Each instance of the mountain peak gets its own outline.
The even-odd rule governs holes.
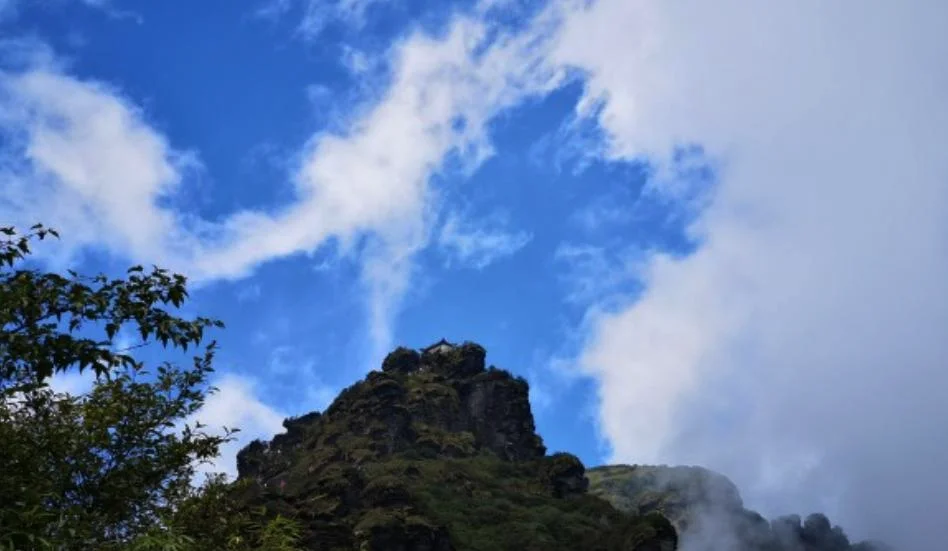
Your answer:
[[[246,504],[298,519],[304,527],[308,549],[344,549],[440,551],[459,549],[563,549],[671,551],[678,540],[673,526],[660,515],[635,516],[622,513],[604,501],[586,493],[588,482],[582,462],[570,453],[548,454],[536,430],[525,379],[485,363],[486,349],[475,343],[453,344],[443,340],[420,351],[401,347],[388,354],[381,367],[341,392],[325,412],[314,412],[284,421],[285,431],[268,442],[255,441],[238,453],[238,490]]]

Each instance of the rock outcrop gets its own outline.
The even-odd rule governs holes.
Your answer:
[[[562,452],[547,456],[545,446],[536,432],[525,380],[485,363],[486,350],[474,343],[455,345],[443,342],[422,352],[400,347],[386,357],[381,368],[342,392],[325,411],[285,420],[284,431],[269,442],[255,441],[238,453],[239,498],[249,506],[295,518],[303,527],[306,549],[332,550],[439,551],[475,549],[557,550],[562,549],[669,551],[678,543],[674,527],[659,514],[641,516],[626,514],[588,493],[584,465],[574,456]]]
[[[869,542],[851,544],[841,527],[833,526],[823,514],[812,514],[804,520],[794,514],[769,521],[759,514],[745,508],[737,487],[725,476],[700,467],[629,465],[594,467],[587,472],[590,482],[590,493],[607,500],[619,509],[638,515],[661,513],[671,521],[679,532],[684,546],[693,551],[716,551],[722,549],[733,549],[743,551],[887,551],[886,546]]]

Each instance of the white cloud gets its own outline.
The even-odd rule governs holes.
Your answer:
[[[480,270],[500,259],[511,255],[523,248],[533,238],[530,233],[523,231],[512,232],[500,227],[488,227],[490,220],[474,223],[463,219],[456,213],[451,213],[446,218],[440,230],[437,241],[439,246],[445,251],[451,261]],[[503,224],[492,224],[496,226]]]
[[[53,374],[48,381],[49,387],[55,392],[69,394],[73,396],[80,396],[92,390],[96,380],[96,373],[91,369],[87,369],[80,373],[76,371],[58,372]]]
[[[556,173],[567,171],[574,175],[580,174],[590,166],[592,162],[600,158],[603,147],[600,127],[586,116],[578,116],[574,114],[562,121],[556,130],[547,133],[539,138],[529,149],[530,160],[541,169],[550,170]]]
[[[565,266],[560,275],[567,288],[567,300],[579,304],[588,304],[592,302],[605,303],[613,300],[627,290],[627,285],[632,277],[640,272],[647,258],[647,253],[632,247],[625,247],[615,251],[608,247],[585,244],[561,243],[554,252],[554,259]]]
[[[300,22],[297,28],[300,35],[306,39],[315,39],[324,31],[326,27],[334,23],[342,23],[357,30],[365,24],[368,11],[378,4],[384,4],[388,0],[269,0],[261,5],[256,12],[257,16],[269,19],[274,19],[282,17],[289,13],[295,5],[299,5],[301,12]]]
[[[282,345],[274,347],[270,352],[267,373],[278,376],[287,375],[295,372],[306,375],[308,377],[314,375],[315,360],[311,359],[303,359],[295,347],[287,345]]]
[[[555,403],[554,394],[552,390],[548,388],[544,382],[542,374],[529,373],[530,382],[528,392],[531,409],[534,415],[538,416],[550,410],[551,406]]]
[[[260,284],[246,284],[239,288],[236,293],[236,300],[240,303],[257,301],[260,298],[262,290]]]
[[[609,157],[667,160],[675,146],[695,141],[723,163],[713,201],[689,228],[703,246],[684,260],[655,254],[641,275],[646,292],[631,307],[598,317],[580,361],[600,382],[601,426],[614,447],[614,460],[701,463],[728,473],[744,488],[749,504],[773,513],[827,508],[857,536],[881,536],[905,551],[937,548],[946,538],[948,438],[942,421],[948,414],[947,338],[948,317],[948,159],[942,150],[948,139],[948,68],[940,54],[948,49],[943,28],[948,8],[943,2],[800,2],[784,3],[602,0],[570,18],[556,50],[555,60],[587,71],[587,103],[605,101],[594,115],[609,135]],[[677,189],[659,186],[657,190],[677,198]]]
[[[363,281],[369,288],[370,329],[378,356],[390,347],[391,321],[412,276],[414,253],[426,244],[436,198],[429,188],[429,179],[449,153],[455,153],[470,166],[483,160],[490,150],[484,125],[495,113],[556,85],[560,75],[543,70],[532,36],[491,35],[487,24],[471,18],[458,18],[443,37],[432,38],[419,31],[392,48],[392,84],[342,132],[316,133],[304,148],[292,180],[295,200],[276,212],[238,211],[219,223],[200,220],[166,206],[185,178],[185,168],[198,164],[194,156],[174,150],[133,103],[116,90],[99,83],[80,80],[47,65],[0,75],[0,129],[15,140],[5,150],[0,167],[7,175],[0,212],[21,224],[39,220],[63,230],[72,246],[104,246],[112,252],[183,271],[196,281],[245,277],[261,262],[316,249],[330,239],[337,239],[343,254],[352,254],[354,245],[362,243]]]
[[[537,365],[527,368],[526,377],[530,386],[530,402],[535,414],[543,414],[549,411],[552,406],[558,403],[562,397],[582,375],[574,369],[570,358],[557,355],[549,356],[541,356],[537,354]],[[590,408],[588,404],[582,408],[582,417],[588,418],[590,422],[596,422],[595,408]]]
[[[571,221],[587,233],[593,233],[617,225],[627,223],[632,220],[633,216],[632,208],[620,198],[606,196],[605,198],[597,200],[578,210],[571,216]]]
[[[280,391],[284,396],[289,393],[294,399],[290,400],[284,399],[284,405],[292,404],[291,413],[306,412],[317,410],[324,410],[342,389],[328,384],[321,378],[319,366],[315,360],[296,347],[288,345],[280,345],[273,348],[270,352],[266,371],[272,383],[274,378],[281,381],[273,388],[279,388],[280,384],[289,384],[293,387],[286,392]]]
[[[116,18],[131,18],[140,24],[142,20],[141,16],[133,12],[118,10],[114,5],[113,0],[79,0],[78,3],[90,8],[99,10],[111,17]],[[0,0],[0,24],[5,20],[13,20],[19,15],[20,9],[28,4],[30,0]],[[48,2],[34,2],[32,7],[36,6],[41,8],[48,7]],[[63,0],[67,2],[70,0]]]
[[[203,407],[187,421],[191,423],[198,421],[206,425],[206,431],[216,434],[222,434],[223,427],[240,429],[235,440],[222,446],[218,458],[212,462],[200,467],[200,473],[214,473],[223,472],[231,478],[236,477],[236,453],[254,439],[270,440],[277,434],[283,432],[282,419],[304,412],[324,410],[341,390],[321,381],[312,360],[298,359],[297,350],[288,346],[277,346],[272,350],[266,372],[270,378],[296,374],[295,385],[300,392],[293,392],[294,396],[299,398],[289,410],[273,407],[262,400],[257,392],[262,382],[250,376],[226,374],[211,384],[219,389],[207,399]]]
[[[144,122],[142,113],[115,91],[99,83],[82,82],[62,74],[49,65],[19,73],[0,73],[0,131],[6,144],[0,149],[0,173],[4,174],[4,192],[0,202],[0,211],[4,218],[20,225],[43,221],[65,233],[72,247],[95,245],[140,258],[163,256],[163,248],[178,238],[189,243],[180,228],[180,217],[157,204],[172,195],[180,184],[182,168],[193,162],[193,157],[170,149],[165,139]]]
[[[250,378],[229,374],[222,377],[212,384],[218,388],[217,392],[208,397],[202,408],[193,416],[186,421],[191,425],[196,421],[206,425],[205,431],[214,434],[222,434],[223,427],[241,429],[235,435],[236,439],[221,447],[219,458],[212,463],[200,466],[200,472],[207,473],[223,472],[232,478],[236,476],[236,455],[239,450],[256,438],[268,440],[278,433],[283,431],[282,421],[287,416],[263,403],[255,393],[256,382]]]

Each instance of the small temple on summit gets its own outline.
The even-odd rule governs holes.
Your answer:
[[[446,339],[442,338],[440,341],[423,349],[422,350],[422,354],[435,354],[446,353],[456,348],[456,345],[447,341]]]

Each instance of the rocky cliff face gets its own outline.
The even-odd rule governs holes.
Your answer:
[[[701,467],[682,466],[613,465],[590,468],[591,493],[606,499],[622,510],[640,512],[660,511],[681,531],[687,531],[700,516],[711,510],[731,515],[744,511],[743,502],[738,489],[727,477]]]
[[[477,344],[467,343],[445,352],[424,354],[405,348],[398,348],[386,358],[380,371],[373,371],[365,379],[344,390],[323,414],[316,412],[283,422],[287,432],[276,436],[269,444],[256,441],[238,454],[239,477],[254,477],[268,485],[278,484],[289,473],[290,459],[306,459],[298,451],[301,446],[311,450],[336,450],[345,461],[355,465],[405,452],[428,458],[471,456],[485,450],[505,460],[527,460],[543,457],[546,451],[541,438],[537,435],[528,399],[527,383],[502,370],[485,367],[485,350]]]
[[[745,508],[737,487],[725,476],[700,467],[681,467],[634,465],[615,465],[592,468],[588,472],[591,493],[609,501],[619,509],[638,515],[660,512],[672,522],[681,535],[682,548],[688,551],[718,551],[725,548],[740,551],[884,551],[889,549],[881,544],[868,542],[852,543],[840,527],[833,526],[823,514],[813,514],[804,519],[795,515],[768,521],[758,513]]]
[[[238,453],[238,497],[248,505],[297,519],[303,525],[307,549],[344,549],[408,551],[564,549],[671,551],[678,540],[674,529],[662,515],[629,515],[586,493],[588,482],[583,464],[572,454],[549,454],[536,432],[525,381],[497,368],[485,366],[485,350],[474,343],[421,352],[399,347],[386,358],[381,368],[342,392],[325,412],[315,412],[283,422],[286,431],[269,442],[255,441]]]

